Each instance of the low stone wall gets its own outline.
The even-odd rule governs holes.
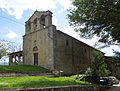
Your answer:
[[[19,89],[11,89],[7,90],[3,89],[5,90],[0,90],[1,91],[105,91],[111,88],[112,87],[102,86],[57,86],[55,87],[45,87],[37,88],[33,88]]]
[[[35,71],[0,71],[0,77],[16,77],[29,76],[46,76],[53,77],[54,75],[53,74],[49,72],[45,72]]]

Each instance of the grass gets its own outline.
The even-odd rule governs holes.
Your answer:
[[[11,77],[7,78],[0,78],[0,89],[11,88],[32,88],[37,87],[35,88],[39,87],[43,87],[54,86],[58,86],[73,85],[91,85],[91,83],[80,81],[72,79],[74,78],[68,77],[58,77],[54,78],[39,76],[33,76],[31,77],[13,77],[9,78]]]
[[[49,71],[49,70],[39,66],[25,65],[0,65],[0,71]]]

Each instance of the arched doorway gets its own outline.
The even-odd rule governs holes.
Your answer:
[[[34,53],[34,65],[38,65],[38,53]]]
[[[33,49],[34,53],[33,52],[34,60],[34,65],[38,65],[38,51],[37,53],[38,49],[36,45]]]

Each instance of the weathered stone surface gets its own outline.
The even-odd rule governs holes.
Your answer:
[[[34,88],[27,88],[23,89],[25,88],[21,89],[11,89],[13,90],[9,89],[11,90],[7,89],[1,90],[0,91],[107,91],[105,90],[109,91],[110,87],[111,88],[113,87],[98,86],[57,86],[55,87],[48,87]],[[111,90],[110,89],[110,91],[111,91]]]
[[[53,31],[55,28],[56,27],[52,25],[52,13],[49,11],[44,12],[40,12],[36,11],[30,18],[26,23],[26,32],[24,36],[23,37],[23,55],[25,62],[26,65],[35,65],[35,61],[34,61],[35,59],[34,54],[37,53],[38,53],[38,59],[37,57],[38,62],[37,65],[50,69],[53,69],[53,60],[54,62],[53,56],[54,58],[53,53],[53,39],[51,39],[53,35]],[[31,23],[31,28],[29,28],[30,26],[29,27],[28,23]],[[35,46],[37,49],[38,50],[34,50]]]
[[[82,42],[78,41],[80,40],[75,39],[72,37],[62,32],[57,30],[56,32],[55,30],[55,38],[54,43],[55,41],[54,45],[55,49],[54,47],[54,55],[55,53],[54,58],[55,56],[54,63],[54,67],[59,70],[63,70],[65,75],[75,74],[76,73],[81,71],[81,72],[86,70],[86,68],[88,68],[90,66],[91,62],[92,55],[92,51],[95,50],[95,49],[87,45]]]

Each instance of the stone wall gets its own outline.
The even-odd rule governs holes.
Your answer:
[[[13,89],[10,89],[10,90],[11,91],[105,91],[111,87],[99,86],[57,86],[55,87],[48,87],[34,88],[29,88],[23,89],[25,88],[21,89],[15,89],[17,90]],[[9,91],[8,89],[3,91]]]
[[[23,50],[23,55],[25,62],[26,65],[34,65],[34,55],[32,54],[37,53],[38,53],[38,66],[41,66],[49,69],[53,69],[53,59],[54,61],[53,56],[54,58],[53,53],[53,31],[51,31],[55,29],[55,26],[49,26],[51,27],[47,27],[44,29],[39,30],[35,32],[33,32],[30,34],[28,34],[24,36],[24,40],[23,45],[24,43]],[[39,49],[34,51],[35,50],[33,50],[35,46],[36,47]]]
[[[86,70],[89,66],[90,67],[92,55],[92,51],[95,50],[95,49],[80,41],[60,31],[56,30],[55,32],[54,45],[54,67],[59,70],[62,70],[66,76],[67,75],[76,74],[77,72],[81,72]]]
[[[54,76],[51,72],[47,72],[46,70],[46,72],[36,71],[0,71],[0,77],[17,77],[30,76],[41,76],[54,77]]]

